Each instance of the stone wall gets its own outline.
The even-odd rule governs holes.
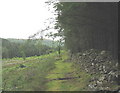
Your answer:
[[[119,86],[118,85],[118,60],[113,59],[111,55],[110,56],[110,52],[102,50],[103,51],[99,50],[89,49],[91,50],[89,50],[79,53],[72,58],[76,59],[77,59],[77,60],[76,64],[78,65],[79,64],[81,68],[85,70],[85,71],[93,76],[89,82],[88,89],[91,90],[117,90]]]

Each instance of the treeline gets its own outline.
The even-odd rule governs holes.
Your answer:
[[[65,43],[67,47],[71,52],[72,53],[76,53],[80,52],[84,50],[91,49],[105,50],[110,51],[113,55],[115,58],[118,54],[118,15],[118,3],[114,2],[109,3],[105,2],[100,3],[94,2],[89,3],[85,2],[80,3],[72,2],[59,2],[53,5],[55,7],[58,14],[56,26],[55,28],[60,29],[60,32],[63,32],[65,37]]]
[[[16,42],[10,42],[9,40],[3,39],[2,40],[2,58],[10,58],[17,57],[21,57],[26,58],[24,57],[36,56],[34,55],[39,56],[45,54],[47,54],[53,51],[53,48],[55,50],[56,49],[54,46],[54,48],[47,45],[43,44],[41,40],[26,40],[26,41],[21,43],[17,42],[17,39]]]

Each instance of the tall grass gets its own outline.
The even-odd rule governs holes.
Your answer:
[[[47,74],[48,74],[50,70],[54,69],[55,65],[54,66],[55,58],[54,60],[56,53],[52,53],[52,54],[45,55],[37,57],[36,56],[34,57],[30,57],[26,59],[29,62],[22,63],[20,63],[26,67],[22,68],[21,69],[20,64],[9,65],[5,66],[3,64],[3,88],[1,88],[5,91],[35,91],[40,90],[38,91],[46,90],[46,88],[45,84],[47,79],[45,78]],[[22,60],[19,60],[19,64],[21,61]]]

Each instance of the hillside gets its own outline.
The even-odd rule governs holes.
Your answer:
[[[2,43],[3,47],[7,45],[7,43],[15,43],[22,44],[28,41],[28,39],[19,39],[7,38],[9,39],[0,38],[1,41],[2,39]],[[41,41],[43,45],[44,44],[51,47],[51,46],[55,46],[57,46],[57,42],[55,42],[54,41],[47,39],[42,40],[36,39],[38,40],[31,40],[33,44],[34,42],[34,44],[40,41],[40,43]],[[53,44],[53,42],[54,42],[54,44],[54,45]]]
[[[33,56],[37,55],[38,56],[48,53],[50,52],[48,51],[53,51],[51,50],[57,47],[57,42],[50,40],[44,39],[46,40],[42,39],[44,40],[37,39],[35,40],[19,39],[12,39],[8,38],[10,39],[5,39],[1,38],[2,42],[2,58],[7,58],[20,57],[25,56],[23,57],[27,56],[25,57]]]
[[[35,39],[37,40],[32,40],[32,44],[33,42],[34,44],[40,41],[42,42],[42,44],[52,47],[52,46],[56,47],[57,46],[57,42],[51,40],[47,39],[42,39],[44,40]],[[13,43],[17,43],[21,44],[27,42],[28,39],[20,39],[8,38],[7,40]],[[53,46],[53,41],[54,43],[54,44]]]
[[[8,38],[7,40],[14,43],[24,43],[28,40],[26,39],[20,39]]]

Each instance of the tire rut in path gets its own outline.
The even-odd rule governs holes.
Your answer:
[[[59,80],[66,80],[73,79],[80,78],[80,76],[76,77],[71,77],[59,78],[55,78],[48,81]]]
[[[74,72],[62,73],[48,73],[51,74],[71,74],[75,72],[73,71]]]

